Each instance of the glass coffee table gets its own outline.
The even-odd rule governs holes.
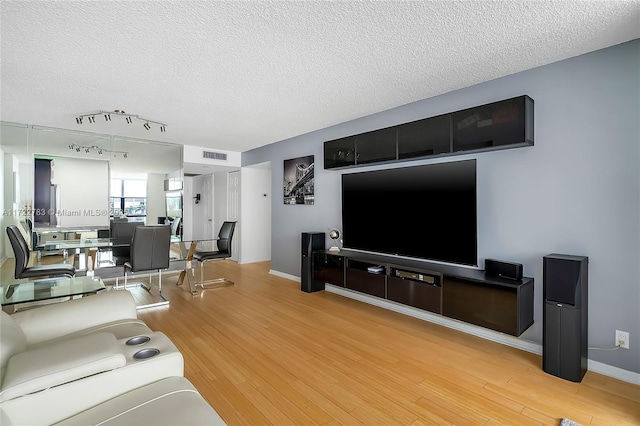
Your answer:
[[[84,276],[80,277],[66,278],[52,278],[35,280],[0,286],[1,293],[0,300],[2,307],[6,306],[17,305],[22,303],[43,301],[60,298],[86,295],[96,293],[105,289],[105,285],[99,277]]]

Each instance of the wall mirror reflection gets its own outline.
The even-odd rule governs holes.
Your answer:
[[[81,276],[89,270],[105,278],[123,276],[123,266],[126,256],[114,256],[114,251],[99,242],[114,239],[114,223],[153,224],[171,224],[173,242],[180,241],[182,233],[182,146],[161,142],[85,132],[78,132],[23,124],[0,122],[0,184],[3,188],[3,196],[0,201],[2,210],[2,234],[0,238],[0,259],[9,261],[15,255],[5,229],[12,225],[18,226],[29,248],[32,264],[48,264],[58,262],[72,264]],[[2,284],[13,279],[13,268],[3,268]]]

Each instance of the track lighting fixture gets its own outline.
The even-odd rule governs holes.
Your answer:
[[[166,132],[166,124],[156,121],[143,118],[135,114],[129,114],[122,110],[106,111],[102,110],[94,113],[83,114],[76,117],[76,124],[83,124],[83,120],[86,116],[88,123],[95,123],[95,115],[103,114],[105,121],[110,122],[111,120],[111,115],[113,114],[124,117],[127,124],[132,124],[134,118],[135,119],[144,122],[143,126],[146,130],[150,130],[153,124],[158,125],[162,133]]]
[[[74,144],[67,145],[70,150],[74,150],[79,153],[83,150],[86,154],[90,154],[94,150],[98,155],[102,156],[104,153],[108,153],[112,154],[115,159],[118,154],[122,154],[123,158],[128,158],[128,152],[120,151],[111,151],[100,147],[95,145],[91,146],[86,146]]]

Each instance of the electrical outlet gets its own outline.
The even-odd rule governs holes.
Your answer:
[[[620,346],[618,347],[629,349],[629,334],[628,332],[616,330],[615,333],[615,346]]]

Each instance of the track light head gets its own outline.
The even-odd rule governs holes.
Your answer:
[[[161,125],[160,127],[160,131],[164,133],[166,131],[165,126],[166,125]]]
[[[89,148],[85,148],[85,153],[89,153]]]
[[[128,153],[123,153],[123,158],[128,158]]]
[[[105,113],[104,116],[105,117],[105,121],[111,121],[111,118],[109,113]]]
[[[81,117],[76,117],[76,120],[77,124],[82,124],[83,118]]]
[[[102,150],[98,150],[98,154],[101,155],[103,154],[103,151]]]
[[[146,130],[150,130],[150,126],[148,122],[147,121],[144,125],[144,127]]]
[[[80,152],[80,147],[77,147],[75,148],[76,152]]]

